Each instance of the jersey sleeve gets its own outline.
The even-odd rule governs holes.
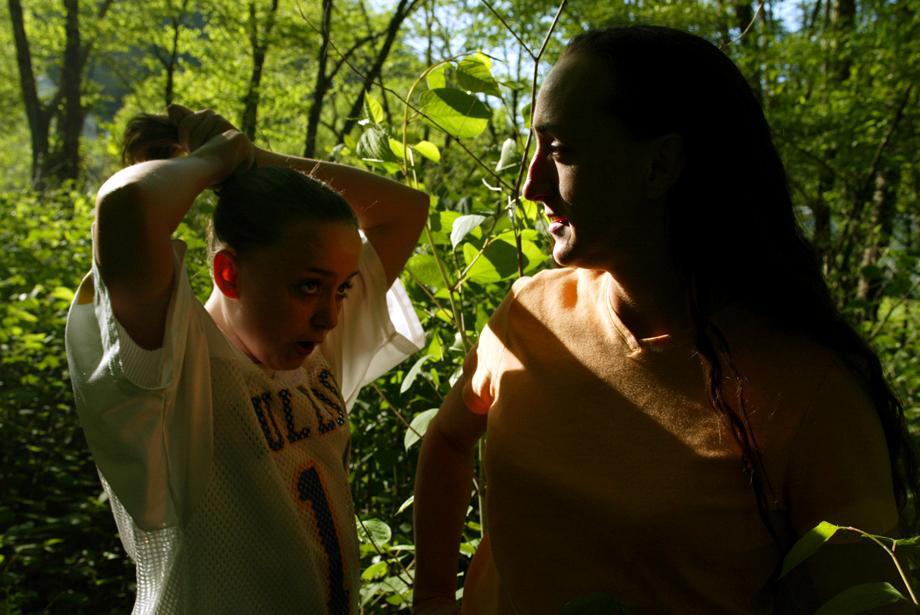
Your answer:
[[[898,514],[894,497],[888,451],[881,424],[873,403],[861,385],[843,365],[834,361],[801,423],[793,441],[787,468],[788,509],[793,530],[800,536],[822,521],[853,526],[870,532],[886,534],[897,526]]]
[[[185,247],[180,241],[173,242],[176,279],[169,304],[162,347],[151,351],[138,347],[116,319],[105,283],[95,263],[80,286],[69,311],[65,335],[67,355],[79,418],[99,472],[139,527],[150,530],[175,525],[182,510],[184,495],[191,484],[200,479],[210,457],[211,403],[208,351],[202,319],[203,308],[194,297],[183,262]]]
[[[337,327],[327,335],[320,348],[338,378],[342,394],[349,409],[353,406],[361,387],[371,382],[423,347],[425,338],[421,325],[405,290],[398,279],[387,289],[383,267],[371,243],[364,238],[359,265],[359,273],[344,303]]]

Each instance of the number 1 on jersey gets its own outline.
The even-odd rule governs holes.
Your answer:
[[[298,479],[298,494],[301,502],[309,502],[312,506],[321,543],[329,561],[329,613],[333,615],[347,615],[349,611],[349,592],[345,589],[344,566],[341,553],[341,549],[334,521],[320,476],[315,467],[311,467],[302,471]]]

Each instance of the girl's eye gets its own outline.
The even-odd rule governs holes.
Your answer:
[[[311,294],[315,294],[319,291],[320,285],[318,281],[312,280],[308,280],[303,282],[299,285],[299,289],[302,293],[310,295]]]
[[[337,295],[341,298],[345,298],[348,294],[348,293],[353,287],[353,283],[350,281],[341,285],[337,290]]]

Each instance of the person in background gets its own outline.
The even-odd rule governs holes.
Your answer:
[[[389,180],[346,166],[275,154],[256,147],[220,115],[173,105],[166,116],[141,115],[128,124],[124,157],[132,165],[117,172],[98,191],[93,239],[94,263],[77,293],[68,317],[66,342],[78,413],[126,549],[137,568],[136,614],[271,613],[357,613],[360,556],[348,481],[349,409],[360,388],[416,350],[425,341],[415,313],[396,278],[413,249],[427,216],[428,196]],[[213,289],[204,306],[194,298],[184,262],[185,244],[170,237],[206,189],[217,192],[211,241]]]
[[[797,539],[823,520],[884,534],[917,527],[906,503],[917,491],[916,464],[901,406],[886,381],[878,357],[836,310],[814,253],[797,224],[784,170],[760,106],[741,73],[719,49],[697,36],[664,27],[638,26],[589,31],[573,40],[545,80],[533,110],[537,143],[523,195],[544,205],[558,268],[519,280],[489,322],[423,440],[415,489],[417,560],[414,613],[454,613],[459,542],[470,496],[474,445],[485,433],[486,533],[466,573],[462,612],[480,614],[556,614],[571,600],[602,593],[632,613],[761,613],[806,611],[851,585],[888,579],[907,595],[885,554],[869,543],[827,546],[782,584],[777,581],[784,554]]]

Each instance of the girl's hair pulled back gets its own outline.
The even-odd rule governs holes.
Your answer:
[[[266,166],[235,173],[214,189],[217,199],[209,235],[209,246],[212,254],[224,246],[230,247],[242,258],[255,249],[278,243],[287,227],[302,221],[343,223],[358,227],[355,215],[346,201],[326,184],[294,169],[277,166]],[[122,158],[127,165],[147,160],[171,158],[181,155],[184,151],[179,143],[177,128],[164,115],[142,114],[131,119],[126,128]]]

